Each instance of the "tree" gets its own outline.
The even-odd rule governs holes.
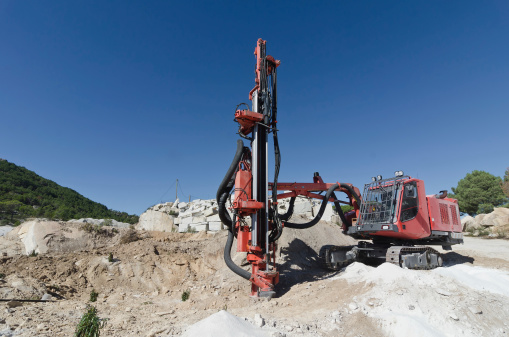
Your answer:
[[[505,195],[509,198],[509,168],[507,168],[505,172],[504,179],[501,185],[502,187],[502,189]]]
[[[16,200],[10,200],[8,201],[0,202],[0,213],[6,213],[10,214],[10,222],[14,221],[13,219],[14,215],[18,214],[18,209],[24,205],[20,202]]]
[[[472,215],[481,213],[500,205],[507,201],[501,186],[502,179],[487,172],[474,170],[473,172],[469,173],[462,179],[458,183],[457,187],[452,189],[454,196],[458,201],[460,211]]]

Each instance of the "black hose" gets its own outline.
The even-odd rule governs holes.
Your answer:
[[[239,162],[241,161],[244,150],[244,148],[242,140],[237,140],[237,149],[234,157],[230,166],[217,191],[216,198],[218,205],[218,214],[220,219],[222,223],[228,227],[229,231],[232,231],[233,223],[229,214],[226,207],[226,202],[228,199],[230,193],[234,186],[235,180],[235,174],[238,168]]]
[[[351,221],[350,223],[346,218],[339,202],[337,198],[336,197],[335,193],[332,193],[332,198],[334,199],[334,203],[337,211],[342,222],[344,224],[348,227],[352,226],[351,225]]]
[[[234,263],[231,257],[231,250],[233,242],[234,236],[232,231],[228,231],[228,236],[224,251],[224,259],[226,264],[234,273],[247,280],[251,279],[251,273],[248,272],[243,269]]]
[[[294,205],[296,198],[297,197],[291,197],[290,200],[289,207],[286,213],[282,214],[279,214],[281,220],[283,221],[287,221],[293,214],[294,209]]]
[[[344,183],[340,183],[340,186],[348,190],[353,197],[354,197],[357,202],[357,203],[360,208],[361,202],[360,196],[354,191],[354,189],[349,185]]]
[[[237,169],[242,156],[244,147],[243,142],[241,139],[237,140],[237,149],[235,155],[229,168],[217,190],[216,199],[218,203],[221,195],[224,191],[225,190],[228,183],[231,179],[231,178]]]
[[[339,184],[334,184],[328,189],[322,202],[319,210],[317,214],[314,219],[306,223],[299,224],[295,223],[287,222],[285,223],[285,227],[299,229],[306,229],[311,227],[318,223],[322,217],[329,199],[334,191],[335,189],[339,188]]]

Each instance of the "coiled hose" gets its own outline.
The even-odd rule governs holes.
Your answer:
[[[218,203],[218,214],[223,224],[228,227],[228,236],[224,251],[224,259],[226,264],[234,273],[247,280],[250,280],[251,274],[234,263],[231,257],[231,252],[234,236],[234,223],[227,211],[226,202],[233,187],[235,182],[235,175],[244,152],[244,148],[242,140],[237,140],[237,150],[230,166],[224,178],[219,187],[216,195],[216,199]],[[234,221],[236,218],[236,214],[234,214]]]
[[[322,202],[319,210],[317,214],[314,219],[306,223],[299,224],[295,223],[287,222],[285,223],[285,227],[299,229],[306,229],[311,227],[315,225],[319,222],[322,217],[329,199],[332,195],[335,200],[335,204],[339,214],[341,218],[344,223],[348,224],[339,204],[334,193],[334,191],[340,187],[340,186],[348,190],[360,205],[360,198],[354,190],[348,185],[343,183],[339,184],[336,183],[329,188],[326,193]]]

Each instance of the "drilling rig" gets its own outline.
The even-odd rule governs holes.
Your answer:
[[[278,240],[285,228],[305,229],[316,225],[322,217],[328,202],[333,202],[343,225],[343,232],[357,239],[372,240],[372,244],[361,240],[357,246],[324,246],[320,252],[320,259],[324,267],[333,270],[338,270],[353,262],[368,259],[383,259],[406,268],[419,269],[431,269],[442,265],[442,258],[436,250],[418,244],[440,244],[446,248],[463,241],[459,221],[459,212],[456,200],[446,198],[444,193],[437,196],[424,196],[424,182],[401,174],[391,179],[376,179],[365,186],[363,203],[359,189],[348,183],[325,183],[317,171],[314,175],[311,183],[286,183],[278,182],[281,159],[277,129],[277,69],[281,62],[266,53],[266,41],[258,39],[254,53],[256,59],[254,88],[249,92],[250,107],[245,103],[239,104],[235,111],[235,121],[239,124],[238,133],[241,138],[237,142],[237,150],[230,166],[217,191],[218,213],[221,220],[228,230],[228,237],[224,252],[224,259],[228,267],[239,276],[251,282],[251,296],[271,298],[275,295],[275,285],[280,281],[275,258]],[[319,210],[313,219],[305,223],[294,223],[289,221],[297,195],[322,200]],[[246,252],[251,272],[245,270],[233,262],[230,252],[235,238],[237,243],[237,252]],[[273,181],[269,183],[268,168],[268,147],[270,133],[273,139],[274,169]],[[285,214],[278,214],[278,199],[290,198],[289,208]],[[340,204],[352,205],[353,211],[344,213]],[[336,192],[346,194],[346,200],[338,200]],[[250,146],[244,146],[243,139],[247,140]]]

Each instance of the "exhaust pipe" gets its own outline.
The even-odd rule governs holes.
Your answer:
[[[443,198],[447,197],[447,190],[446,190],[439,191],[439,194],[437,194],[434,196],[438,199],[445,199]]]

